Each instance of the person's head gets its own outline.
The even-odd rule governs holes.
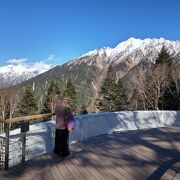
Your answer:
[[[60,103],[68,104],[68,97],[62,96],[60,99]]]

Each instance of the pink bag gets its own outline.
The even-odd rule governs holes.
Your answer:
[[[75,119],[73,113],[69,110],[71,109],[66,106],[65,107],[65,116],[66,126],[68,130],[68,131],[72,131],[75,130],[76,126]]]
[[[69,113],[67,116],[67,128],[70,132],[71,131],[75,130],[76,124],[75,123],[75,119],[72,113]]]

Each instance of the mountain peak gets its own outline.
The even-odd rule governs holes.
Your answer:
[[[97,61],[97,64],[102,62],[105,61],[109,62],[113,62],[116,64],[123,62],[127,60],[133,65],[137,64],[142,60],[146,59],[152,62],[153,62],[158,53],[161,49],[164,44],[170,53],[174,55],[180,53],[180,41],[174,41],[166,40],[166,39],[162,37],[158,39],[156,38],[137,39],[137,38],[132,37],[128,39],[127,40],[120,43],[115,47],[114,48],[106,47],[101,48],[90,51],[87,53],[66,63],[68,65],[72,65],[72,66],[77,64],[86,63],[90,66],[94,61]],[[20,59],[17,63],[24,62],[20,64],[10,64],[6,66],[0,67],[0,78],[5,76],[10,77],[20,77],[21,75],[26,76],[27,74],[27,79],[28,79],[46,71],[53,67],[49,65],[42,62],[39,62],[32,65],[32,64],[25,63],[27,59]],[[13,58],[10,62],[14,62]],[[17,62],[17,60],[14,61]]]
[[[84,54],[79,57],[80,58],[88,56],[100,55],[100,56],[104,53],[108,53],[109,54],[111,52],[112,48],[108,47],[102,47],[104,48],[97,49],[90,51],[89,52]]]
[[[108,47],[104,47],[100,49],[96,49],[85,54],[84,54],[78,58],[75,59],[69,63],[67,64],[74,64],[83,62],[88,61],[88,59],[92,59],[90,60],[93,61],[92,57],[97,56],[101,58],[106,61],[107,60],[112,62],[113,61],[117,63],[121,62],[121,61],[126,59],[128,56],[135,64],[139,63],[141,57],[142,59],[147,58],[151,53],[152,57],[149,57],[149,58],[152,62],[154,58],[161,49],[164,44],[165,46],[171,54],[176,54],[180,52],[180,42],[178,41],[174,41],[166,40],[166,39],[162,37],[158,39],[156,38],[152,38],[140,39],[132,37],[128,39],[118,44],[116,47],[112,48]],[[137,53],[139,54],[137,58]],[[86,58],[86,60],[83,59]]]
[[[22,63],[18,64],[9,64],[5,66],[0,67],[0,77],[1,83],[5,84],[12,83],[9,85],[14,85],[15,83],[19,83],[23,81],[27,80],[38,75],[47,71],[53,67],[52,65],[46,64],[44,62],[40,61],[33,64]],[[8,81],[10,82],[7,82]]]

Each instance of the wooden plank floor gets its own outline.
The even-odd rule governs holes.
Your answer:
[[[5,172],[0,172],[0,179],[22,179],[53,180],[86,179],[95,180],[93,179],[102,180],[106,179],[135,180],[144,180],[169,179],[180,180],[180,127],[171,127],[167,128],[162,128],[142,130],[114,133],[110,135],[103,135],[91,138],[85,141],[72,145],[71,146],[72,156],[64,159],[56,157],[52,154],[46,154],[28,161],[23,165],[16,166]]]

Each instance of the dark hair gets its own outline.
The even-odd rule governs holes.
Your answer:
[[[68,100],[68,97],[64,96],[60,96],[60,100],[62,101],[66,99]]]

